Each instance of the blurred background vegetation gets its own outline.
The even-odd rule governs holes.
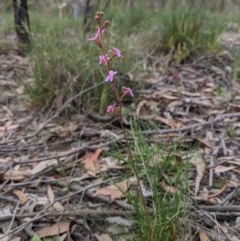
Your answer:
[[[101,10],[105,12],[104,18],[110,21],[110,25],[105,36],[105,44],[110,47],[118,47],[125,57],[113,63],[113,68],[119,71],[119,77],[121,84],[133,87],[136,92],[141,86],[141,81],[136,81],[130,77],[144,72],[150,73],[154,71],[165,71],[169,65],[191,62],[195,58],[208,53],[217,53],[222,48],[219,44],[219,37],[230,22],[240,24],[240,1],[234,0],[134,0],[111,1],[107,0],[91,1],[86,0],[78,1],[28,0],[31,26],[31,34],[32,50],[30,54],[34,77],[34,82],[25,84],[25,91],[29,95],[31,107],[37,109],[47,108],[57,109],[73,97],[71,104],[68,109],[69,113],[78,111],[82,112],[91,111],[104,112],[107,105],[111,102],[113,97],[108,91],[109,85],[102,84],[107,70],[98,67],[98,59],[99,51],[96,45],[88,42],[87,38],[93,36],[96,29],[94,18],[96,11]],[[0,5],[0,30],[3,39],[8,39],[9,34],[14,33],[13,12],[10,0],[1,0]],[[169,61],[160,63],[155,59],[159,59],[163,56],[170,56]]]

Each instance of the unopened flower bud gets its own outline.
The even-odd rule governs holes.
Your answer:
[[[95,19],[99,26],[101,23],[101,18],[98,14],[97,16],[96,14]]]
[[[98,14],[102,17],[104,14],[104,12],[100,11],[96,13]]]
[[[102,28],[105,28],[109,23],[109,21],[107,19],[103,24]]]

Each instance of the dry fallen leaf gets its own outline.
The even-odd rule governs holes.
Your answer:
[[[109,217],[105,219],[110,223],[108,224],[116,224],[123,227],[129,227],[129,228],[133,226],[135,222],[132,220],[128,219],[118,216],[112,216],[114,217]]]
[[[209,194],[209,190],[208,190],[205,188],[204,187],[202,191],[201,189],[198,193],[198,195],[193,197],[194,200],[205,201],[209,200],[208,199]],[[191,193],[192,195],[192,191],[190,191]]]
[[[0,137],[4,137],[5,136],[7,131],[16,129],[20,126],[17,124],[12,124],[12,123],[11,121],[7,121],[4,125],[5,126],[0,126]]]
[[[87,152],[82,159],[81,163],[82,162],[83,163],[85,168],[86,168],[87,172],[90,176],[96,176],[97,171],[100,169],[100,165],[98,160],[99,156],[100,155],[102,151],[101,149],[97,149],[94,153]]]
[[[238,188],[240,186],[240,182],[235,180],[229,180],[228,182],[228,186],[231,187]]]
[[[0,233],[0,240],[3,241],[9,241],[9,239],[8,234],[6,237],[6,234]],[[15,238],[11,238],[11,241],[21,241],[21,237],[17,237]]]
[[[6,157],[4,158],[0,158],[0,163],[7,163],[14,160],[13,159],[12,157]]]
[[[47,189],[48,195],[48,197],[50,201],[50,203],[52,203],[54,208],[58,211],[64,211],[65,209],[60,202],[56,201],[58,202],[54,202],[55,196],[52,189],[50,185],[49,184]]]
[[[107,234],[98,234],[100,235],[96,234],[93,236],[99,241],[112,241],[112,238]]]
[[[179,97],[164,93],[160,91],[155,91],[154,93],[153,91],[152,98],[156,99],[165,98],[163,99],[174,100],[178,100],[179,98]]]
[[[218,190],[212,194],[208,196],[208,199],[210,199],[214,198],[218,196],[224,192],[228,186],[228,184],[226,184],[219,190]]]
[[[173,194],[179,194],[180,192],[178,189],[168,185],[163,181],[162,182],[161,180],[160,185],[166,192]]]
[[[180,101],[176,100],[178,101],[173,101],[168,104],[166,108],[166,110],[172,111],[173,112],[176,106],[180,106],[184,103],[181,101]]]
[[[196,104],[198,106],[202,106],[207,108],[214,109],[214,106],[209,100],[205,99],[200,99],[196,100],[198,99],[195,99],[191,100],[192,105],[193,104]]]
[[[51,203],[53,203],[55,198],[55,196],[52,189],[50,185],[48,185],[47,192],[48,193],[48,197]]]
[[[30,169],[28,170],[10,170],[6,172],[4,177],[5,179],[9,179],[13,181],[21,181],[25,179],[25,178],[30,176],[31,175],[31,171]]]
[[[70,222],[59,222],[61,223],[57,223],[48,227],[41,228],[41,229],[36,232],[39,236],[40,238],[52,236],[58,235],[69,231],[70,226]]]
[[[12,112],[7,106],[3,105],[2,104],[1,108],[6,111],[9,116],[9,117],[13,117],[13,113]]]
[[[118,198],[123,198],[124,196],[124,192],[126,192],[130,186],[131,184],[128,180],[124,180],[124,181],[111,185],[104,187],[100,189],[96,190],[95,195],[101,195],[110,196],[112,200],[113,199]]]
[[[157,120],[165,124],[174,129],[175,128],[179,127],[178,126],[176,122],[174,120],[165,118],[160,116],[156,116],[156,120]]]
[[[58,163],[56,159],[51,159],[49,160],[43,161],[39,163],[32,169],[31,174],[34,175],[44,170],[50,166],[54,165]]]
[[[17,196],[18,197],[21,204],[24,204],[28,199],[28,198],[24,192],[22,190],[14,189],[13,192],[13,194]]]
[[[240,169],[234,169],[233,171],[236,173],[240,174]]]
[[[239,166],[240,166],[240,159],[239,158],[235,158],[235,161],[232,160],[228,160],[227,163],[232,164]],[[231,159],[234,157],[230,157]],[[224,157],[225,159],[227,158],[225,157]]]
[[[212,147],[212,145],[210,141],[206,139],[198,138],[196,137],[195,139],[199,141],[199,142],[203,144],[207,147],[211,149]]]
[[[103,157],[105,158],[101,158],[101,162],[102,161],[100,170],[102,171],[106,171],[110,169],[115,169],[120,170],[118,169],[123,169],[124,167],[120,165],[118,165],[118,160],[117,158],[109,157]]]
[[[199,152],[196,152],[192,157],[190,160],[190,163],[194,164],[196,167],[197,172],[197,176],[195,182],[195,195],[196,197],[200,188],[200,183],[203,177],[204,172],[205,170],[205,166],[206,166],[204,161]]]
[[[0,131],[6,131],[13,130],[19,127],[19,125],[17,124],[12,124],[12,122],[11,121],[7,121],[4,125],[5,126],[0,126]]]
[[[146,116],[147,117],[152,114],[152,109],[156,109],[158,105],[158,102],[156,101],[152,101],[142,100],[138,105],[136,111],[136,115],[140,117]]]
[[[200,241],[211,241],[209,237],[202,231],[200,229],[199,236]]]
[[[208,93],[211,93],[215,90],[213,88],[207,87],[208,88],[204,88],[203,87],[202,92]]]
[[[221,173],[222,173],[232,170],[236,168],[235,166],[228,166],[218,165],[218,166],[214,168],[214,170],[216,174]]]

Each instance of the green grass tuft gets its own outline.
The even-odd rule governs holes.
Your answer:
[[[180,152],[174,145],[170,146],[166,153],[162,147],[149,147],[149,145],[137,131],[133,131],[134,143],[134,155],[135,161],[139,168],[139,172],[142,177],[143,182],[148,191],[152,192],[152,196],[149,200],[148,206],[153,210],[150,214],[150,223],[146,223],[146,218],[144,210],[139,203],[139,195],[136,193],[129,193],[127,197],[129,202],[133,205],[136,214],[134,220],[136,225],[134,230],[135,236],[134,240],[140,241],[153,240],[151,241],[166,240],[182,240],[190,230],[187,226],[185,227],[181,222],[181,218],[185,217],[187,221],[188,174],[188,167],[187,160],[179,160]],[[148,228],[151,228],[151,238],[149,238]],[[185,229],[184,234],[181,231]]]
[[[224,29],[226,23],[223,17],[213,13],[209,13],[205,10],[197,9],[188,4],[177,8],[174,6],[168,5],[165,9],[161,9],[158,15],[152,19],[151,27],[148,32],[144,41],[145,46],[150,49],[147,50],[149,53],[151,48],[155,54],[164,53],[166,54],[171,53],[173,62],[178,63],[191,60],[194,58],[207,52],[214,52],[218,50],[218,38]]]

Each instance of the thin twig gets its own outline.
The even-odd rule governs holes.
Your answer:
[[[18,204],[18,200],[15,199],[11,197],[6,197],[0,194],[0,200],[1,200],[13,203],[17,205]]]
[[[225,197],[220,203],[220,205],[226,205],[228,201],[229,202],[234,196],[236,196],[237,193],[238,195],[239,191],[238,189],[235,189]]]
[[[211,117],[210,120],[203,123],[198,124],[200,123],[190,125],[180,128],[171,129],[155,130],[148,130],[140,132],[143,134],[148,134],[146,135],[153,134],[166,134],[178,132],[186,131],[197,128],[201,128],[207,125],[210,125],[212,122]],[[239,117],[240,117],[240,112],[235,112],[237,113],[229,113],[220,115],[214,118],[213,123],[223,120],[224,118]]]
[[[226,206],[216,205],[210,206],[204,205],[200,205],[198,206],[199,210],[202,210],[212,212],[240,212],[240,206],[238,205],[230,205]]]
[[[215,147],[213,150],[211,157],[210,164],[210,166],[214,166],[216,161],[217,155],[219,151],[220,148],[219,147]],[[213,175],[214,171],[213,168],[209,168],[209,187],[212,187],[213,185]]]
[[[20,202],[19,200],[16,206],[12,215],[11,222],[10,223],[7,231],[6,234],[10,234],[9,233],[13,225],[16,215],[16,213],[20,203]]]
[[[48,217],[46,218],[53,217],[59,217],[62,213],[62,216],[67,217],[74,217],[79,218],[77,217],[84,218],[94,216],[94,217],[99,216],[99,217],[114,216],[119,216],[128,217],[136,214],[134,210],[124,210],[126,211],[120,210],[99,210],[93,209],[95,210],[88,209],[84,210],[80,209],[82,210],[66,211],[64,213],[58,212],[53,212],[45,213],[44,217]],[[38,213],[34,212],[35,213],[30,213],[26,214],[18,215],[15,216],[15,219],[22,219],[27,218],[36,217]],[[0,222],[8,221],[12,219],[12,215],[7,216],[1,217],[0,218]],[[34,221],[36,221],[43,217],[44,216],[39,216],[39,219],[35,218]],[[151,210],[148,211],[151,212]]]

